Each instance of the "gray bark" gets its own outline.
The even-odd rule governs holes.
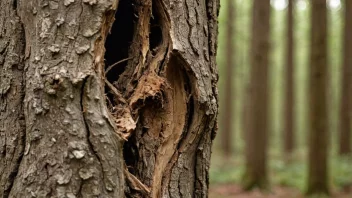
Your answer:
[[[22,158],[24,150],[25,123],[23,110],[24,88],[24,77],[23,73],[24,69],[24,64],[23,60],[24,56],[24,32],[18,16],[17,15],[12,1],[0,1],[0,86],[0,197],[7,197],[11,189],[19,167],[19,164]]]
[[[196,1],[190,0],[179,1],[173,0],[100,0],[66,0],[60,1],[2,0],[0,15],[0,118],[0,197],[187,197],[207,197],[210,158],[212,141],[215,136],[218,104],[217,93],[217,75],[215,59],[216,54],[217,22],[219,0]],[[119,33],[108,35],[118,12],[134,15],[132,39],[128,46],[115,46],[116,49],[128,52],[128,61],[122,66],[118,65],[123,71],[118,73],[104,61],[105,53],[115,53],[104,47],[108,36],[117,40],[125,27],[116,27]],[[130,10],[118,10],[123,3],[134,8]]]

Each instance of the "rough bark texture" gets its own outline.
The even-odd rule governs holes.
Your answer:
[[[326,0],[312,0],[312,15],[311,24],[312,28],[311,35],[310,73],[310,89],[309,93],[310,121],[309,148],[309,163],[308,186],[307,194],[329,193],[328,182],[328,135],[327,86],[328,75],[327,54],[327,15]]]
[[[343,43],[344,49],[342,81],[342,92],[340,105],[340,131],[339,154],[342,155],[351,154],[351,132],[352,110],[352,77],[352,41],[351,37],[352,33],[352,1],[347,0],[344,2],[345,12],[344,35]]]
[[[234,10],[235,10],[234,6],[235,2],[233,1],[227,1],[227,15],[226,36],[227,40],[226,51],[226,66],[225,70],[226,74],[225,73],[224,98],[224,107],[225,107],[222,120],[223,120],[223,128],[221,136],[222,140],[223,151],[226,156],[230,156],[232,152],[232,148],[233,144],[232,140],[233,130],[233,124],[234,120],[233,113],[233,106],[234,102],[233,95],[233,88],[234,88],[233,84],[234,80],[233,76],[234,60],[234,53],[235,53],[233,40],[234,36],[234,15],[235,17]]]
[[[48,1],[17,1],[17,12],[24,26],[26,44],[25,55],[25,89],[24,110],[26,129],[25,148],[18,172],[12,187],[9,197],[26,197],[30,195],[34,197],[90,197],[95,196],[118,197],[123,196],[124,183],[122,149],[122,142],[115,133],[115,126],[105,104],[103,84],[101,80],[102,76],[104,51],[103,46],[108,27],[111,23],[111,16],[107,15],[107,10],[114,10],[117,6],[117,2],[106,1],[90,5],[93,1],[84,2],[68,0],[60,2]]]
[[[269,27],[270,15],[270,0],[254,0],[253,9],[252,36],[251,53],[251,59],[249,97],[247,100],[249,104],[246,125],[246,171],[245,175],[244,188],[248,190],[257,187],[264,189],[268,187],[267,168],[267,153],[268,109],[268,96],[267,92],[268,88],[268,71],[269,33],[270,25]]]
[[[10,192],[19,167],[19,164],[22,158],[24,150],[25,123],[23,110],[24,86],[23,72],[24,68],[23,57],[24,59],[24,32],[18,16],[17,15],[15,5],[13,1],[0,1],[0,86],[0,197],[7,197]]]
[[[65,0],[61,1],[51,0],[2,0],[0,15],[0,158],[0,197],[177,197],[207,197],[210,158],[212,141],[215,136],[217,111],[217,74],[215,62],[219,0],[194,1],[190,0],[177,1],[173,0]]]
[[[285,117],[284,140],[284,148],[285,154],[289,156],[293,152],[294,148],[294,133],[293,129],[294,107],[294,97],[293,93],[294,89],[294,84],[293,80],[294,74],[294,36],[293,31],[294,21],[294,17],[293,13],[294,9],[294,0],[288,0],[287,27],[287,37],[286,72],[286,89],[285,112]]]

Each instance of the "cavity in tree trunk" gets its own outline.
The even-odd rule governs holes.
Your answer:
[[[309,102],[310,120],[309,149],[309,163],[308,186],[307,194],[312,194],[329,193],[328,182],[328,132],[327,89],[328,70],[327,57],[327,15],[326,0],[312,0],[312,13],[311,24],[312,28],[311,33],[311,43],[310,66],[310,79]]]
[[[192,0],[65,0],[61,1],[1,0],[0,5],[0,95],[0,197],[149,197],[207,197],[210,158],[212,141],[215,136],[217,112],[217,78],[216,64],[218,0],[209,0],[196,3]]]
[[[269,41],[269,33],[270,25],[269,27],[270,15],[270,0],[254,0],[253,9],[252,36],[252,40],[250,56],[251,60],[249,94],[248,103],[248,118],[246,122],[246,146],[245,150],[246,154],[246,169],[244,181],[244,188],[248,190],[257,187],[264,189],[268,188],[267,167],[267,153],[268,109],[268,96],[267,92],[268,88],[268,63]]]
[[[285,153],[283,154],[290,156],[294,149],[294,133],[293,129],[294,107],[294,97],[293,93],[294,87],[294,83],[293,79],[294,75],[294,39],[293,30],[294,20],[293,16],[294,4],[294,0],[288,0],[287,27],[287,41],[286,64],[286,89],[285,110],[285,117],[284,140],[284,149]]]
[[[226,156],[230,156],[232,152],[232,148],[233,144],[232,142],[233,128],[234,119],[233,114],[233,106],[234,102],[233,97],[233,85],[234,79],[233,75],[234,61],[234,45],[233,41],[234,35],[234,1],[227,1],[227,13],[226,36],[227,41],[226,50],[226,62],[225,73],[224,101],[224,107],[225,107],[222,120],[223,120],[223,133],[221,134],[222,140],[223,151]]]
[[[343,61],[342,84],[342,92],[340,104],[340,131],[339,154],[342,155],[351,154],[351,130],[352,108],[352,84],[351,86],[352,80],[352,55],[351,57],[352,49],[352,41],[351,37],[352,33],[352,1],[346,0],[344,3],[345,12],[344,35],[343,43],[344,49]]]

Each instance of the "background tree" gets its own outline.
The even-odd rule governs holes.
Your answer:
[[[285,110],[285,117],[284,140],[284,148],[285,154],[292,154],[294,147],[294,133],[293,128],[294,124],[294,97],[293,93],[294,89],[294,31],[293,33],[294,25],[294,0],[288,0],[287,21],[287,41],[286,64],[286,87]]]
[[[0,197],[155,197],[207,197],[211,146],[216,131],[217,103],[217,74],[215,61],[217,41],[217,20],[219,1],[213,0],[180,4],[175,0],[99,0],[29,1],[1,0],[0,5],[0,95]]]
[[[269,131],[268,139],[267,164],[271,190],[269,196],[284,197],[302,197],[301,192],[307,192],[308,165],[308,135],[310,131],[309,110],[310,106],[309,101],[310,62],[311,8],[311,0],[296,0],[294,10],[294,34],[295,38],[294,43],[294,99],[295,103],[294,128],[294,151],[290,158],[290,163],[286,163],[288,156],[284,150],[285,107],[286,97],[286,81],[287,27],[288,0],[271,0],[271,19],[269,60],[268,119]],[[236,29],[234,34],[236,55],[234,71],[235,75],[234,92],[235,102],[234,125],[234,141],[233,148],[236,154],[226,158],[222,157],[222,149],[223,139],[215,139],[214,155],[210,172],[211,192],[210,197],[267,197],[266,193],[257,191],[251,192],[241,191],[244,172],[247,166],[245,155],[246,140],[242,128],[245,124],[242,120],[244,116],[239,110],[247,104],[249,98],[245,99],[250,68],[249,62],[252,56],[249,49],[251,41],[252,1],[235,0],[236,14],[234,21]],[[330,136],[328,141],[332,145],[327,145],[329,150],[329,162],[328,167],[330,188],[332,197],[351,197],[352,172],[350,166],[352,159],[349,155],[342,157],[338,155],[339,141],[339,107],[341,90],[342,58],[343,51],[342,44],[342,33],[344,24],[343,15],[344,7],[339,0],[327,0],[328,16],[328,34],[326,39],[328,43],[328,82],[326,86],[328,98],[328,127]],[[220,67],[220,95],[224,96],[225,89],[226,64],[228,40],[226,36],[227,22],[227,0],[222,0],[223,5],[220,12],[219,51],[217,59]],[[226,109],[223,98],[219,107]],[[223,133],[223,125],[220,125],[220,134]],[[220,117],[224,117],[225,112],[221,110]],[[245,107],[245,114],[249,113]]]
[[[309,93],[310,121],[309,144],[309,163],[308,186],[307,194],[329,194],[328,179],[328,119],[327,96],[328,75],[327,48],[327,7],[326,0],[312,0],[311,37],[310,72],[310,88]]]
[[[233,128],[234,119],[233,115],[234,97],[233,99],[234,81],[234,74],[235,60],[234,62],[235,47],[233,42],[234,34],[234,16],[235,16],[234,12],[235,10],[234,5],[235,5],[234,1],[227,1],[227,27],[226,36],[227,40],[226,59],[226,66],[225,70],[226,70],[224,93],[224,105],[226,108],[222,118],[224,130],[221,136],[222,138],[224,155],[230,156],[232,152],[232,148],[233,144],[232,137],[234,133]]]
[[[343,51],[342,86],[342,92],[340,106],[340,134],[339,139],[340,137],[339,148],[339,154],[344,155],[351,153],[351,134],[352,104],[351,100],[352,100],[352,67],[352,41],[351,37],[352,33],[352,2],[348,0],[345,0],[344,3],[345,16],[344,33],[343,46],[344,50]]]
[[[253,4],[252,19],[252,36],[250,56],[250,75],[249,96],[248,101],[249,105],[248,112],[248,118],[246,122],[246,145],[245,149],[246,161],[246,169],[244,181],[244,188],[248,190],[257,187],[264,189],[268,187],[267,168],[267,138],[268,124],[267,126],[268,118],[268,96],[267,92],[268,88],[268,77],[269,47],[270,12],[270,0],[254,0]]]

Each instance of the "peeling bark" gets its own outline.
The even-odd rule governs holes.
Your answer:
[[[17,1],[6,0],[1,2],[3,8],[0,13],[0,65],[1,73],[0,84],[1,131],[0,150],[1,170],[0,194],[4,197],[197,197],[207,197],[208,177],[212,141],[215,136],[217,112],[217,75],[215,59],[219,2],[211,0],[196,2],[189,0],[180,1],[170,0],[111,0]]]

